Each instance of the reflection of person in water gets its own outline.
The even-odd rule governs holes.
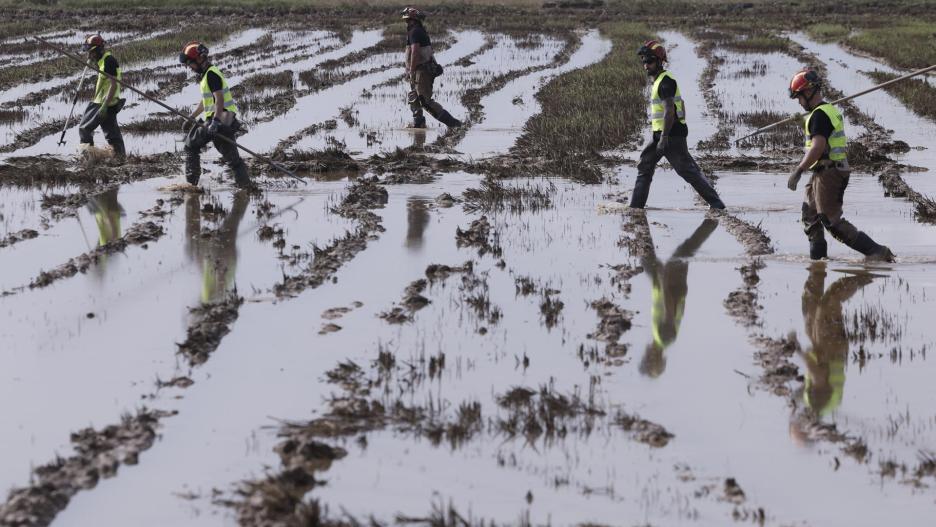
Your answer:
[[[824,262],[811,265],[809,276],[804,286],[802,306],[806,332],[812,346],[807,350],[802,350],[801,354],[806,366],[805,385],[803,389],[803,402],[818,416],[828,415],[841,404],[845,379],[845,366],[849,348],[843,313],[843,304],[873,280],[873,275],[866,272],[841,277],[825,290],[826,266]]]
[[[239,224],[245,215],[249,201],[249,195],[245,192],[235,192],[232,207],[223,218],[219,227],[213,231],[202,231],[202,214],[201,195],[189,194],[186,198],[186,236],[187,242],[186,251],[189,257],[199,263],[202,271],[202,282],[201,301],[206,304],[222,299],[223,295],[234,288],[237,254],[236,244]]]
[[[121,227],[121,218],[124,212],[117,199],[119,187],[115,187],[88,199],[87,209],[93,214],[98,230],[98,246],[103,246],[118,239],[122,236]],[[101,254],[97,264],[94,268],[97,276],[102,277],[106,269],[107,254]]]
[[[421,248],[423,244],[423,235],[428,224],[429,220],[429,213],[426,200],[417,196],[413,196],[408,199],[407,206],[407,231],[405,243],[405,247],[413,250],[417,250]]]
[[[412,133],[413,133],[413,140],[412,147],[416,149],[422,149],[424,146],[426,141],[427,135],[426,129],[422,128],[418,129],[414,129]]]
[[[664,372],[666,364],[664,351],[676,340],[684,311],[687,292],[688,258],[691,258],[717,227],[718,221],[706,218],[695,230],[689,238],[676,248],[669,260],[665,263],[659,260],[653,252],[651,243],[651,253],[645,256],[642,263],[652,283],[652,298],[651,311],[653,340],[647,347],[639,367],[641,373],[656,378]],[[642,216],[642,221],[647,222],[646,218]]]

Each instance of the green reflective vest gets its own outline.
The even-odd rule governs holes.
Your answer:
[[[661,283],[654,279],[652,286],[652,302],[651,306],[652,334],[654,342],[659,349],[664,350],[674,341],[679,329],[683,315],[685,306],[685,297],[678,299],[675,308],[675,313],[669,312],[666,303],[666,297]],[[664,326],[669,326],[666,336],[663,330]]]
[[[667,78],[671,78],[675,80],[669,72],[665,70],[656,77],[651,92],[651,100],[650,109],[652,129],[653,132],[663,131],[664,127],[664,105],[663,100],[659,94],[659,87],[663,79]],[[673,99],[676,111],[676,116],[679,122],[686,124],[683,99],[681,97],[681,92],[678,83],[675,95]]]
[[[97,62],[98,74],[94,97],[92,101],[97,104],[103,104],[106,96],[111,86],[114,81],[105,74],[99,72],[104,71],[106,58],[111,56],[111,52],[107,50]],[[111,100],[107,102],[107,106],[112,106],[118,103],[120,96],[120,84],[118,83]],[[118,80],[122,80],[122,72],[119,65],[115,76]]]
[[[209,87],[207,79],[208,72],[213,72],[221,78],[223,95],[224,109],[234,113],[238,112],[237,106],[234,102],[227,82],[221,72],[216,66],[211,65],[202,77],[200,82],[200,86],[202,97],[203,108],[206,120],[212,119],[216,111],[214,96]]]
[[[828,415],[840,406],[843,398],[845,378],[845,361],[841,359],[831,359],[826,366],[828,370],[826,379],[813,379],[814,373],[807,369],[803,394],[805,404],[820,416]],[[813,363],[822,366],[814,350],[807,355],[806,360]],[[816,397],[817,383],[825,388],[821,397]]]
[[[810,137],[809,126],[810,121],[813,115],[817,111],[822,111],[827,115],[833,126],[833,132],[828,141],[827,157],[824,153],[822,159],[829,159],[832,161],[841,162],[846,160],[846,156],[847,142],[844,129],[844,122],[841,114],[835,107],[828,103],[824,103],[813,110],[806,119],[804,125],[806,137],[805,147],[808,152],[812,145],[812,138]]]

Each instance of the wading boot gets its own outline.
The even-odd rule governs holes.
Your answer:
[[[124,142],[121,140],[110,143],[110,145],[114,153],[115,160],[122,164],[126,159],[126,152]]]
[[[414,115],[412,126],[412,128],[421,129],[426,128],[426,121],[424,115]]]
[[[199,181],[201,172],[199,156],[188,155],[186,159],[185,172],[185,177],[187,182],[192,185],[197,185]]]
[[[852,248],[865,255],[867,260],[881,262],[887,262],[891,263],[895,261],[896,257],[888,247],[878,244],[875,242],[863,232],[859,232],[855,241],[852,245]]]
[[[239,163],[235,163],[232,167],[232,171],[234,175],[235,182],[235,186],[239,188],[252,188],[254,185],[251,180],[245,163],[241,160]]]
[[[825,239],[821,239],[817,240],[810,240],[810,258],[813,260],[819,260],[827,257],[827,243]]]
[[[453,117],[450,113],[446,111],[442,111],[438,116],[438,120],[450,128],[456,128],[462,126],[463,123],[459,120]]]

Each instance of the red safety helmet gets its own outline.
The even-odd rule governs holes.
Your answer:
[[[92,34],[87,36],[84,42],[83,47],[84,51],[90,51],[96,49],[102,48],[105,44],[103,37],[99,34]]]
[[[414,7],[405,7],[401,12],[401,19],[406,20],[413,19],[421,22],[425,20],[426,16],[425,13]]]
[[[793,75],[790,82],[789,91],[791,99],[795,99],[801,94],[811,97],[815,90],[821,89],[822,83],[821,78],[817,72],[809,68],[805,68]],[[814,91],[807,95],[805,91],[812,89]]]
[[[208,48],[203,44],[197,41],[190,41],[184,46],[182,51],[179,56],[179,60],[181,64],[187,64],[191,62],[197,62],[199,57],[207,56],[209,52]]]
[[[650,40],[646,42],[638,49],[637,54],[642,57],[643,63],[648,63],[652,61],[657,60],[662,63],[667,61],[667,55],[665,49],[656,40]]]

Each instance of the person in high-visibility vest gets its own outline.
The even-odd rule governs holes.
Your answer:
[[[122,159],[126,154],[123,138],[116,117],[126,101],[120,97],[120,85],[105,73],[122,80],[122,73],[118,61],[107,48],[104,40],[100,34],[93,34],[86,37],[83,47],[88,54],[89,64],[99,71],[93,98],[86,107],[78,128],[81,146],[86,148],[93,145],[94,132],[99,126],[105,134],[105,139],[113,150],[115,156]]]
[[[206,126],[186,126],[187,134],[184,145],[186,156],[185,173],[187,182],[197,186],[201,173],[200,156],[202,148],[211,141],[233,173],[236,187],[248,187],[252,186],[247,167],[235,145],[217,137],[223,136],[233,141],[241,125],[237,118],[238,109],[233,99],[228,83],[219,68],[210,62],[208,48],[200,42],[192,41],[184,46],[179,58],[180,63],[188,66],[198,77],[201,94],[201,100],[190,118],[194,120],[203,113]]]
[[[679,245],[666,263],[658,259],[650,243],[651,253],[642,258],[642,264],[651,282],[651,322],[652,340],[647,346],[643,357],[639,365],[639,370],[642,374],[656,378],[662,374],[666,366],[665,350],[676,340],[683,318],[688,290],[688,259],[692,258],[718,226],[718,222],[713,219],[705,219],[686,240]],[[642,221],[648,232],[649,225],[644,214],[637,221]]]
[[[790,98],[796,99],[804,110],[810,112],[805,121],[804,130],[806,138],[804,156],[788,178],[788,188],[795,191],[803,173],[810,170],[811,176],[805,187],[805,195],[802,207],[802,220],[810,245],[810,257],[815,260],[827,258],[827,245],[823,231],[827,231],[837,240],[873,260],[893,262],[896,257],[889,248],[877,243],[843,217],[843,200],[851,170],[847,160],[847,142],[842,113],[836,108],[823,100],[822,81],[817,72],[807,68],[796,73],[791,80],[789,88]]]
[[[652,39],[638,49],[638,54],[652,83],[650,107],[651,116],[652,139],[642,151],[637,168],[637,176],[630,202],[631,208],[645,208],[652,180],[658,162],[664,157],[668,160],[677,174],[693,187],[700,196],[714,209],[724,209],[725,205],[689,153],[687,143],[688,128],[686,122],[685,103],[682,98],[680,88],[672,74],[662,66],[667,60],[666,50],[658,43]]]
[[[456,128],[463,124],[460,120],[456,119],[437,102],[433,99],[433,85],[435,77],[441,74],[442,68],[435,60],[430,37],[423,24],[426,17],[425,13],[414,7],[405,7],[401,13],[401,18],[407,23],[407,36],[404,62],[407,76],[411,89],[408,96],[408,100],[413,116],[412,128],[425,129],[426,123],[423,113],[424,109],[436,119],[444,124],[449,128]]]
[[[859,272],[839,278],[825,289],[827,271],[825,262],[815,262],[810,267],[810,273],[804,285],[802,300],[802,309],[806,332],[811,344],[810,348],[801,352],[806,368],[803,396],[804,403],[819,416],[828,415],[842,403],[845,378],[845,367],[849,352],[849,344],[846,331],[843,304],[875,279],[869,272]]]

